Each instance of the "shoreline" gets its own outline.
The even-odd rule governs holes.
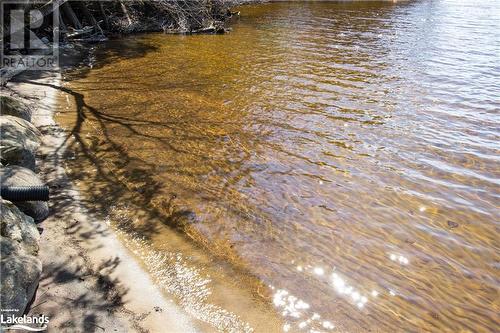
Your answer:
[[[66,332],[106,330],[144,332],[164,332],[165,323],[171,323],[168,332],[211,332],[220,331],[243,332],[280,332],[283,324],[271,304],[263,299],[259,287],[257,291],[243,283],[253,279],[202,251],[197,244],[193,244],[175,230],[159,226],[162,222],[156,218],[150,221],[163,230],[154,245],[144,241],[140,234],[126,232],[114,218],[95,210],[92,193],[73,172],[88,172],[87,167],[68,164],[68,149],[74,138],[64,119],[64,114],[73,112],[70,95],[65,94],[61,73],[32,73],[25,72],[8,83],[9,92],[29,104],[33,110],[32,123],[40,130],[42,143],[37,153],[37,175],[51,188],[50,216],[38,225],[41,232],[39,258],[44,266],[39,286],[27,315],[45,315],[50,318],[49,329]],[[111,200],[110,205],[123,205],[127,202]],[[233,274],[243,274],[244,280],[235,279]],[[157,248],[158,242],[164,242],[162,247]],[[136,207],[142,212],[146,207]]]
[[[200,325],[171,300],[167,300],[145,271],[144,271],[110,228],[104,220],[94,220],[82,204],[80,193],[68,177],[64,169],[62,156],[64,152],[65,133],[54,121],[54,109],[56,105],[56,92],[50,86],[34,85],[33,82],[59,86],[60,80],[60,73],[44,73],[43,77],[33,80],[23,81],[33,75],[23,73],[8,84],[8,89],[34,107],[32,122],[42,133],[42,144],[37,154],[38,159],[37,170],[42,180],[50,186],[52,198],[49,203],[51,212],[50,216],[37,226],[41,229],[39,259],[44,263],[39,286],[28,314],[33,315],[43,314],[49,317],[49,331],[67,332],[84,331],[118,331],[161,332],[168,322],[169,332],[198,332]]]
[[[168,216],[162,215],[158,208],[151,205],[136,187],[127,185],[122,174],[113,169],[113,160],[94,151],[94,139],[99,139],[87,130],[96,126],[93,114],[101,112],[92,107],[81,93],[69,84],[60,89],[64,92],[56,119],[57,123],[68,132],[76,130],[75,135],[68,140],[64,166],[68,176],[75,183],[92,214],[106,220],[115,234],[163,293],[168,297],[173,297],[178,305],[193,318],[200,321],[203,331],[216,331],[249,332],[254,331],[276,332],[281,331],[283,323],[271,303],[271,295],[263,296],[262,283],[239,266],[233,266],[231,262],[214,255],[205,246],[167,222]],[[103,149],[109,149],[105,140],[98,145]],[[78,157],[82,149],[86,154],[83,160]],[[82,121],[76,126],[73,121],[81,117]],[[141,226],[134,224],[140,220],[146,224]],[[102,202],[109,202],[109,205],[100,207]],[[93,203],[98,205],[89,207]]]
[[[396,6],[332,3],[292,3],[254,6],[230,36],[167,36],[147,33],[89,47],[89,56],[57,77],[41,71],[15,80],[16,86],[36,108],[33,123],[16,121],[13,113],[2,113],[2,122],[18,130],[2,141],[2,173],[22,168],[33,177],[22,185],[51,186],[51,216],[43,224],[34,224],[50,214],[47,201],[27,202],[8,194],[13,183],[2,182],[2,198],[14,201],[19,218],[8,225],[2,218],[2,243],[21,250],[2,253],[2,312],[16,311],[30,318],[50,317],[49,331],[89,332],[275,332],[384,331],[491,331],[497,326],[495,271],[495,171],[496,154],[495,79],[483,73],[496,59],[489,38],[497,33],[488,14],[500,8],[487,2],[469,6],[454,0],[429,7],[426,3]],[[17,156],[8,155],[4,147],[16,147]],[[470,46],[459,58],[461,42]],[[19,225],[32,227],[20,236]],[[70,45],[62,51],[77,51]]]

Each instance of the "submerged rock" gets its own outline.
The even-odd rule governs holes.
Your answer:
[[[8,167],[4,167],[0,169],[1,186],[33,186],[44,185],[43,183],[34,172],[26,168],[18,166],[10,166]],[[49,210],[47,202],[39,201],[27,201],[25,202],[16,202],[15,204],[21,211],[30,216],[37,222],[44,220],[49,214]]]
[[[9,96],[0,96],[0,115],[9,115],[21,118],[27,121],[31,121],[32,112],[30,108],[24,103],[17,99],[13,98]]]
[[[35,126],[23,119],[17,117],[6,115],[8,116],[0,116],[0,131],[1,133],[0,148],[1,163],[5,165],[20,165],[35,170],[35,153],[41,143],[40,138],[41,134]]]
[[[14,205],[10,202],[0,199],[0,254],[0,274],[2,282],[0,285],[0,303],[3,309],[12,309],[15,315],[22,315],[35,293],[40,279],[42,268],[41,262],[37,257],[39,246],[39,235],[35,224],[32,218],[24,214]]]

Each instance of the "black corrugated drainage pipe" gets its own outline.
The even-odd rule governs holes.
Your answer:
[[[14,202],[23,201],[49,201],[49,187],[45,185],[41,186],[4,186],[0,187],[1,197],[6,200]]]

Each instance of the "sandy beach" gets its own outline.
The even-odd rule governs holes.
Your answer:
[[[105,221],[96,219],[85,209],[78,191],[68,178],[63,167],[61,157],[64,152],[64,145],[67,134],[54,122],[55,96],[56,90],[52,87],[59,84],[59,73],[43,73],[43,75],[21,75],[7,85],[5,92],[24,99],[33,107],[33,124],[39,128],[43,134],[41,147],[39,151],[37,171],[51,189],[50,217],[38,225],[41,231],[40,258],[43,264],[42,277],[35,298],[28,315],[44,314],[50,318],[48,332],[124,332],[128,331],[147,332],[197,332],[199,326],[178,306],[172,300],[166,299],[139,265],[118,240]]]

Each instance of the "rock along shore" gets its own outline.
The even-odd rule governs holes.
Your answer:
[[[14,203],[1,199],[0,204],[1,225],[0,251],[1,271],[0,308],[3,316],[47,316],[49,320],[47,331],[65,332],[198,332],[201,324],[192,319],[172,301],[165,298],[138,264],[122,245],[105,221],[93,219],[85,210],[78,192],[66,175],[62,163],[66,133],[54,123],[53,115],[57,107],[56,94],[59,87],[59,73],[24,73],[0,92],[1,103],[0,114],[0,176],[2,185],[17,186],[48,184],[51,196],[49,203],[37,201]]]

